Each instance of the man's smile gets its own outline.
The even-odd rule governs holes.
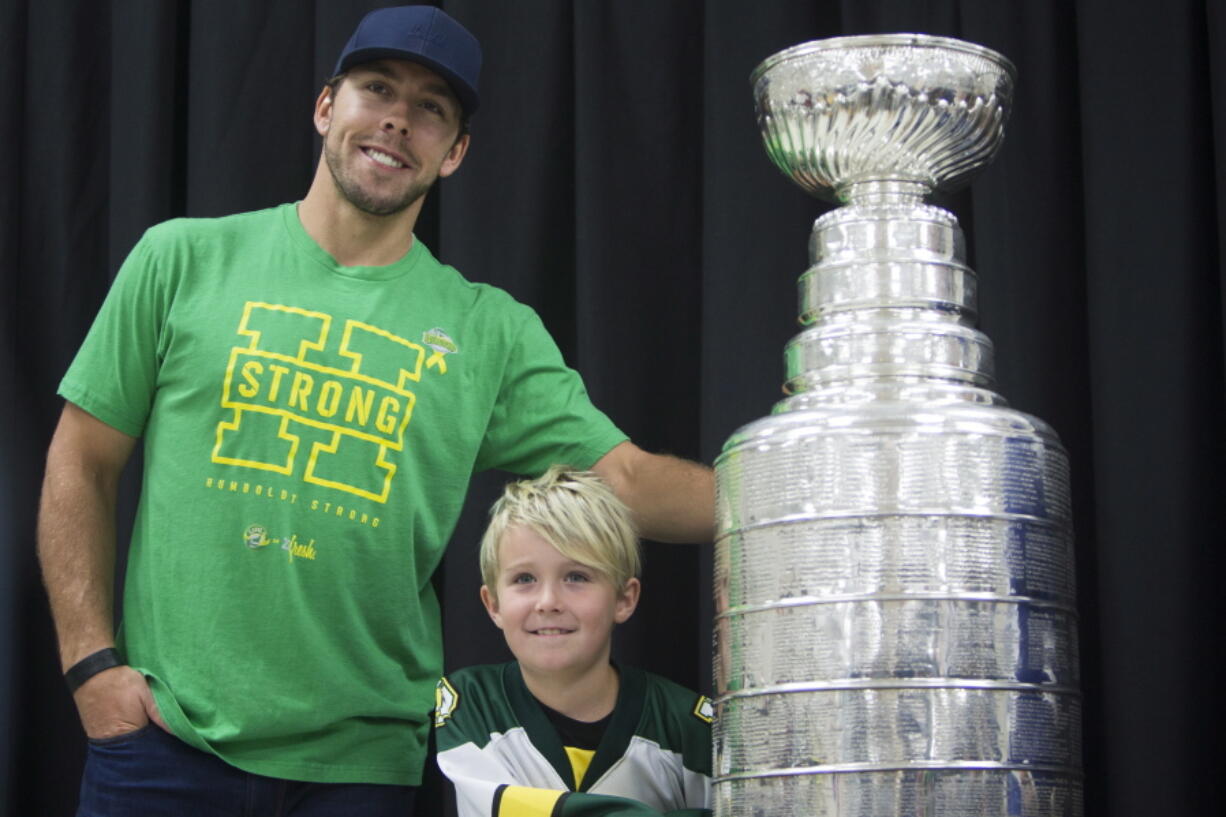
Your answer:
[[[406,167],[409,163],[405,160],[384,149],[371,146],[364,146],[360,148],[364,154],[374,161],[386,167],[398,169]]]

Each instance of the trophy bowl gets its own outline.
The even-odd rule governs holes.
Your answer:
[[[889,34],[832,38],[800,44],[765,59],[751,75],[759,124],[770,159],[795,182],[814,195],[839,202],[853,201],[886,182],[894,192],[909,192],[921,196],[934,190],[947,191],[958,187],[993,157],[1003,138],[1003,127],[1009,112],[1016,72],[1010,60],[995,51],[956,39],[919,34]]]

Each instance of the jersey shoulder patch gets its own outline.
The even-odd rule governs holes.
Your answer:
[[[434,727],[440,728],[446,725],[449,718],[454,714],[459,702],[459,695],[446,677],[441,677],[436,686],[435,698]]]
[[[713,723],[715,713],[712,701],[706,695],[700,695],[691,713],[700,720],[707,724]]]

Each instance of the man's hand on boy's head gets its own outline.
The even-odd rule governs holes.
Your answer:
[[[714,474],[710,468],[702,464],[667,455],[646,452],[631,442],[627,441],[616,446],[603,456],[592,468],[612,489],[617,496],[633,512],[642,536],[656,541],[686,543],[712,542],[714,537]]]

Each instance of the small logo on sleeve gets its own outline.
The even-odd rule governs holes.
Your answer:
[[[711,724],[714,719],[715,713],[713,705],[709,698],[705,696],[699,696],[698,700],[692,714],[707,724]]]
[[[458,694],[445,677],[442,677],[436,685],[434,723],[436,729],[445,726],[447,719],[451,717],[457,707],[459,698]]]

